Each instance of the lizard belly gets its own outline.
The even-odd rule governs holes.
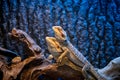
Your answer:
[[[84,65],[84,63],[79,60],[74,54],[70,53],[69,55],[68,53],[68,58],[71,62],[77,66],[81,67],[81,69]]]
[[[82,72],[82,67],[77,66],[71,61],[66,57],[65,56],[65,60],[63,61],[65,61],[65,65],[67,65],[73,69],[78,71]],[[63,63],[63,62],[62,61],[62,63]]]

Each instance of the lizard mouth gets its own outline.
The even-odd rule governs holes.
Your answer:
[[[46,41],[48,46],[52,49],[52,48],[56,50],[53,52],[57,52],[61,53],[63,51],[60,46],[60,45],[56,40],[56,38],[52,37],[46,37]]]
[[[47,42],[48,41],[51,42],[49,41],[54,39],[55,38],[51,37],[47,37],[45,38]]]
[[[46,37],[45,40],[46,38],[47,45],[54,45],[54,44],[53,41],[54,43],[54,38],[52,37]]]

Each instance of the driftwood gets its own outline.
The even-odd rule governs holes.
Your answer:
[[[44,78],[42,79],[46,79],[57,80],[59,78],[66,80],[66,79],[69,80],[79,80],[79,79],[83,80],[85,78],[82,75],[82,73],[78,71],[74,70],[68,66],[67,65],[59,66],[55,63],[53,63],[46,58],[45,57],[43,53],[44,49],[43,51],[34,41],[28,34],[21,30],[14,29],[10,32],[12,33],[9,33],[11,37],[16,39],[25,44],[27,49],[26,52],[28,56],[23,60],[22,61],[20,55],[19,57],[15,56],[12,60],[10,65],[7,64],[2,61],[1,64],[1,70],[3,73],[3,80],[11,80],[15,79],[26,80],[38,80],[39,76],[41,76]],[[7,49],[6,52],[7,54]]]
[[[26,65],[34,59],[35,59],[35,57],[31,57],[26,59],[22,61],[20,61],[22,60],[18,61],[18,57],[15,57],[16,61],[13,61],[16,63],[12,63],[10,66],[3,64],[1,68],[1,69],[3,73],[3,80],[7,80],[16,79],[18,74],[19,74],[25,65]]]
[[[106,80],[120,80],[120,57],[118,57],[110,61],[110,63],[108,65],[101,69],[98,69],[98,72],[105,77],[106,77]]]
[[[10,34],[12,38],[14,38],[23,43],[26,45],[26,50],[27,56],[26,58],[22,60],[22,57],[13,52],[12,51],[1,48],[0,49],[0,70],[3,74],[2,80],[11,80],[15,79],[24,80],[49,80],[58,80],[56,79],[60,78],[64,80],[84,80],[84,78],[81,72],[74,69],[66,65],[58,66],[58,64],[54,63],[52,63],[49,59],[45,58],[44,53],[43,55],[44,50],[40,48],[28,34],[21,30],[15,29],[13,29]],[[98,73],[99,73],[103,76],[106,77],[106,80],[115,80],[115,79],[119,80],[120,70],[120,58],[118,57],[110,62],[106,67],[101,69],[97,69]],[[8,56],[12,58],[11,62],[10,63],[6,61],[6,58],[8,58]],[[10,54],[10,55],[3,55],[3,53]],[[14,55],[11,55],[12,53]],[[89,73],[88,74],[89,76]]]

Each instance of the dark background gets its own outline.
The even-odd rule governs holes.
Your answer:
[[[18,52],[19,55],[23,56],[24,50],[23,44],[11,39],[8,35],[8,31],[9,33],[14,27],[18,29],[21,29],[28,33],[36,42],[42,49],[45,49],[45,55],[49,54],[46,44],[45,39],[46,36],[54,36],[52,29],[52,26],[58,25],[63,27],[69,36],[72,43],[78,50],[82,52],[85,57],[96,67],[101,68],[105,66],[111,60],[119,56],[120,56],[120,0],[0,0],[0,46],[13,51]]]

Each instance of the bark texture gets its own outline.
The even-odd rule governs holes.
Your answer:
[[[68,36],[70,36],[70,40],[74,46],[76,46],[91,63],[95,66],[99,68],[103,67],[111,60],[116,57],[120,56],[120,4],[120,0],[0,0],[0,46],[5,48],[19,53],[19,55],[23,56],[24,51],[23,44],[19,43],[18,42],[13,40],[8,37],[8,32],[10,32],[14,27],[18,29],[21,29],[28,33],[43,50],[44,48],[47,57],[49,53],[46,46],[45,37],[48,36],[53,36],[52,26],[59,25],[57,26],[62,26],[67,32]]]

